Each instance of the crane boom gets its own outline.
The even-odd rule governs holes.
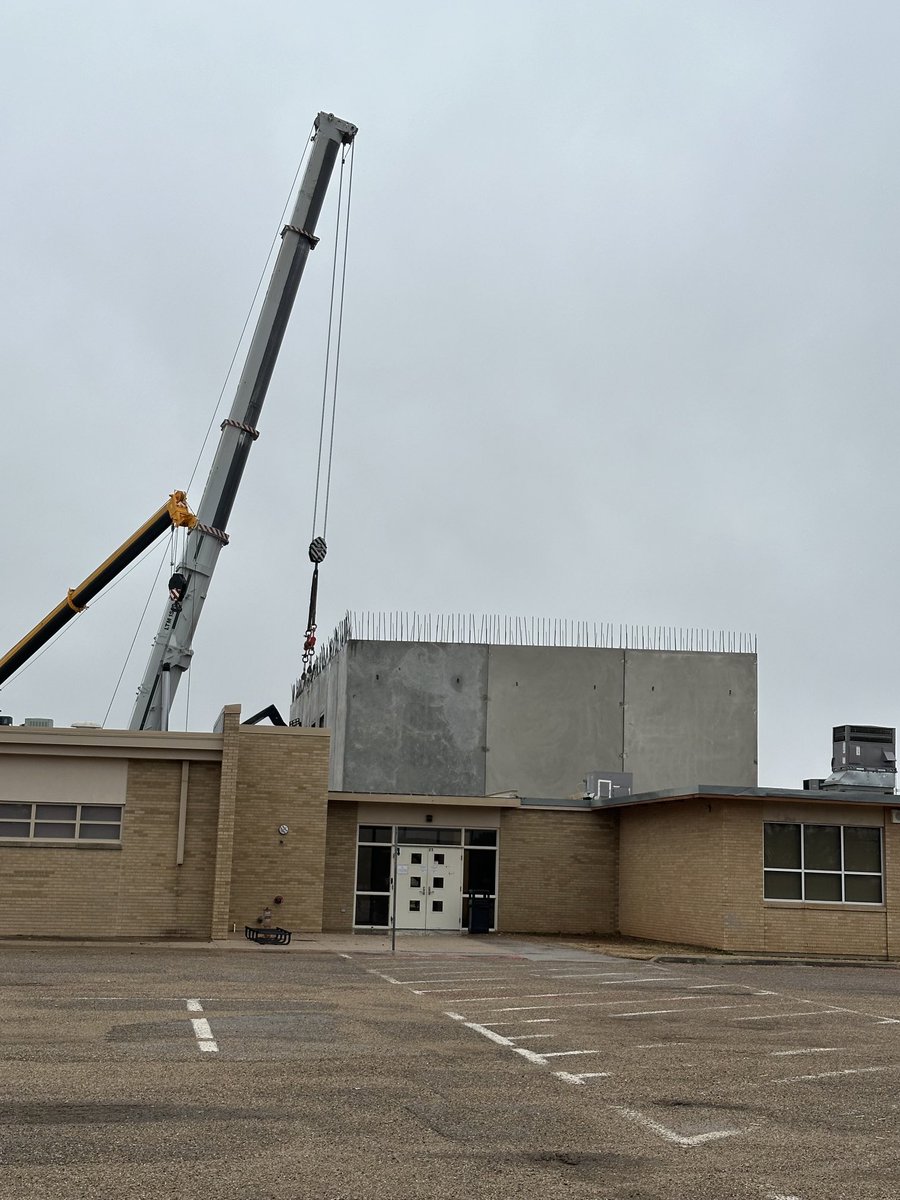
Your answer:
[[[328,113],[317,114],[313,144],[290,223],[283,228],[281,245],[228,418],[223,422],[220,441],[197,512],[198,522],[187,538],[184,556],[178,570],[187,582],[180,604],[167,604],[136,699],[130,723],[130,729],[167,729],[169,711],[179,680],[190,665],[193,639],[219,554],[227,539],[226,528],[252,443],[258,435],[257,424],[306,261],[317,240],[314,233],[340,147],[353,141],[357,127]]]
[[[0,659],[0,686],[4,683],[94,598],[164,532],[171,526],[193,527],[197,520],[188,507],[185,492],[177,491],[171,494],[169,500],[155,513],[124,543],[77,587],[68,590],[67,597]]]

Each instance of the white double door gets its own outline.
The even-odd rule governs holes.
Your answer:
[[[460,929],[462,912],[463,848],[454,846],[432,847],[415,847],[399,846],[396,860],[396,880],[395,895],[397,928],[430,931]]]

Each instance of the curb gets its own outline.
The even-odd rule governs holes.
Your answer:
[[[877,959],[838,959],[816,958],[742,957],[729,957],[694,955],[661,955],[645,961],[665,963],[741,966],[747,965],[758,966],[779,966],[877,968],[896,970],[900,968],[900,962],[895,960]]]

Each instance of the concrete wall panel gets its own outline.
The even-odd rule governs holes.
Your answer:
[[[347,646],[346,725],[342,791],[436,795],[483,795],[485,786],[485,710],[487,687],[487,647],[475,645],[355,641]]]
[[[346,649],[332,658],[324,671],[314,677],[290,707],[290,723],[298,722],[303,727],[317,726],[322,716],[331,734],[329,785],[333,790],[341,790],[343,786],[344,756],[347,701],[346,693],[347,677],[347,653]]]
[[[650,651],[625,651],[624,770],[633,772],[635,792],[663,789],[691,789],[700,784],[719,784],[731,786],[757,786],[757,672],[755,655]]]
[[[535,647],[491,646],[488,670],[487,755],[486,794],[509,790],[534,798],[563,798],[582,791],[585,774],[594,769],[622,770],[622,730],[623,650]]]

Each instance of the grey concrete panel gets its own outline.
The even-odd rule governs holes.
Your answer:
[[[625,656],[624,770],[634,772],[634,792],[694,787],[698,784],[757,785],[757,662],[756,655],[626,650]]]
[[[513,790],[526,797],[561,798],[581,792],[587,771],[598,769],[621,770],[623,742],[622,731],[623,651],[613,649],[495,646],[490,648],[488,684],[486,793]]]
[[[483,795],[485,782],[485,702],[487,687],[487,647],[474,645],[352,641],[347,648],[348,665],[343,790],[434,795]]]
[[[290,712],[291,723],[298,720],[303,727],[317,726],[324,713],[326,727],[331,729],[329,787],[335,790],[342,788],[346,717],[347,654],[346,649],[331,659],[323,672],[312,679],[304,690],[291,705]]]

